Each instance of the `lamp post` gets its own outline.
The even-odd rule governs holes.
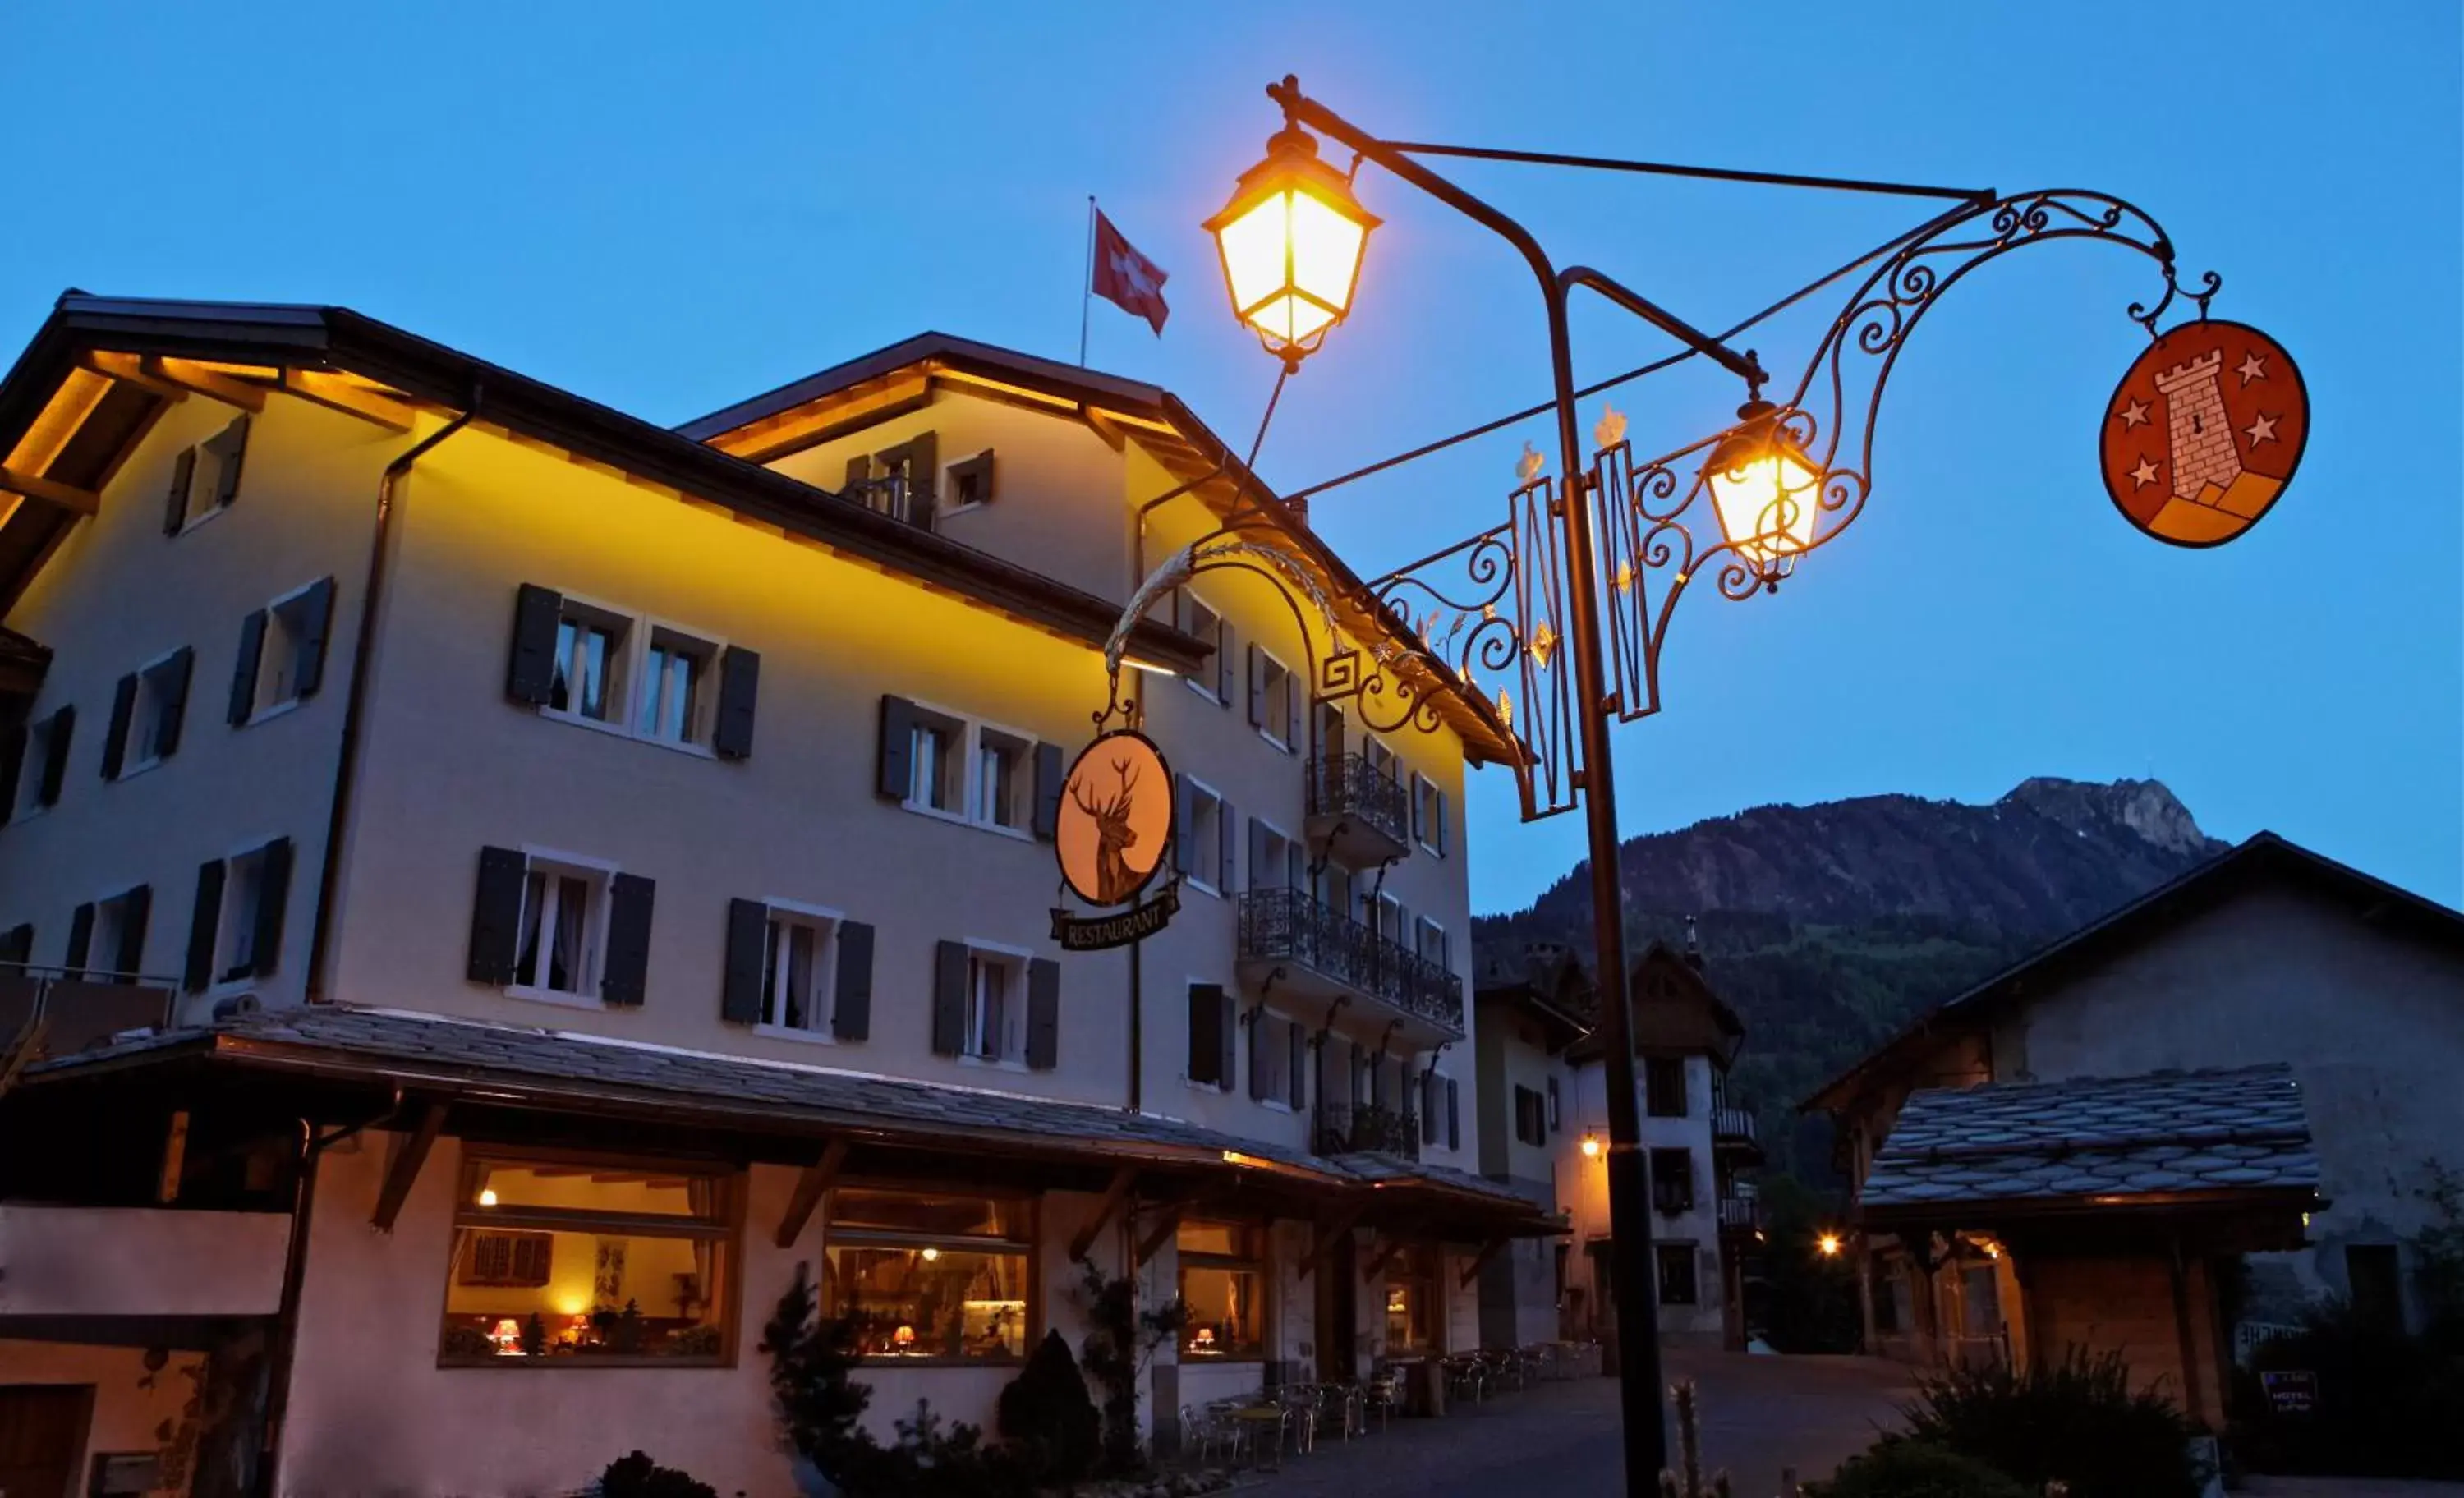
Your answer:
[[[2237,453],[2252,473],[2244,505],[2219,487],[2178,515],[2141,493],[2145,457],[2126,434],[2149,414],[2133,383],[2147,365],[2174,366],[2219,337],[2291,364],[2256,329],[2207,319],[2219,276],[2182,288],[2170,240],[2147,214],[2118,198],[2080,188],[2017,194],[1378,140],[1309,98],[1291,77],[1266,88],[1286,121],[1207,229],[1217,239],[1235,315],[1292,374],[1349,313],[1375,217],[1351,187],[1360,163],[1373,163],[1507,240],[1539,284],[1551,345],[1551,400],[1283,497],[1288,503],[1533,417],[1551,417],[1562,462],[1551,479],[1529,453],[1506,520],[1373,582],[1350,605],[1419,645],[1366,652],[1346,641],[1321,577],[1243,537],[1240,510],[1145,580],[1108,649],[1116,673],[1130,626],[1163,590],[1214,568],[1248,569],[1285,587],[1307,636],[1312,606],[1328,647],[1314,682],[1321,699],[1351,698],[1373,730],[1435,726],[1434,691],[1477,691],[1474,668],[1517,677],[1519,712],[1499,688],[1490,725],[1510,738],[1525,820],[1584,806],[1608,1111],[1605,1156],[1612,1244],[1608,1266],[1619,1350],[1626,1491],[1646,1498],[1665,1462],[1650,1208],[1625,951],[1611,727],[1660,710],[1659,652],[1674,600],[1700,574],[1733,601],[1766,593],[1859,516],[1871,487],[1874,416],[1904,340],[1943,293],[1979,266],[2024,245],[2081,239],[2131,249],[2161,266],[2164,296],[2127,310],[2154,342],[2126,376],[2103,441],[2105,489],[2124,517],[2151,536],[2182,545],[2219,544],[2245,530],[2289,479],[2299,446]],[[1953,206],[1714,337],[1613,279],[1586,266],[1557,267],[1525,227],[1425,166],[1430,155],[1945,200]],[[1600,421],[1588,461],[1577,431],[1580,397],[1698,358],[1745,382],[1735,424],[1666,455],[1639,463],[1613,410]],[[1574,386],[1567,308],[1576,289],[1595,293],[1678,341],[1681,352],[1584,390]],[[1837,281],[1854,288],[1786,400],[1765,401],[1762,363],[1726,341]],[[1356,153],[1351,173],[1321,161],[1313,132]],[[2158,330],[2179,295],[2196,304],[2198,321]],[[1718,540],[1685,518],[1700,499],[1716,522]],[[2308,420],[2297,373],[2284,387]],[[1464,586],[1432,579],[1440,568],[1460,569]]]

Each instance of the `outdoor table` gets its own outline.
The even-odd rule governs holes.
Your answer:
[[[1232,1419],[1256,1428],[1258,1432],[1268,1436],[1275,1458],[1275,1462],[1279,1466],[1282,1448],[1281,1428],[1285,1421],[1286,1413],[1282,1407],[1275,1405],[1258,1405],[1240,1408],[1231,1412]]]

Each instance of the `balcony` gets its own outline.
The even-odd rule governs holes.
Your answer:
[[[1357,1153],[1379,1153],[1417,1162],[1421,1145],[1420,1120],[1414,1112],[1373,1104],[1347,1106],[1339,1104],[1316,1109],[1313,1152],[1328,1157]]]
[[[1320,902],[1307,891],[1255,890],[1240,897],[1238,957],[1243,980],[1259,988],[1324,1002],[1345,999],[1381,1010],[1381,1017],[1403,1021],[1402,1038],[1415,1047],[1461,1039],[1464,1032],[1462,982],[1458,975]]]
[[[0,1282],[0,1317],[99,1317],[267,1316],[277,1311],[291,1220],[287,1214],[135,1208],[50,1206],[0,1204],[0,1258],[6,1258],[8,1273]]]
[[[1714,1107],[1711,1112],[1712,1136],[1715,1149],[1725,1154],[1732,1152],[1749,1156],[1757,1164],[1762,1159],[1756,1116],[1750,1110],[1724,1105]]]
[[[1752,1196],[1729,1195],[1719,1199],[1717,1206],[1718,1227],[1724,1232],[1756,1232],[1762,1229],[1764,1222],[1758,1198]]]
[[[171,980],[0,963],[0,1046],[5,1046],[39,1024],[30,1061],[66,1055],[101,1044],[123,1032],[162,1027],[170,1021],[175,983]]]
[[[1361,754],[1312,757],[1307,763],[1305,837],[1312,844],[1324,846],[1348,865],[1364,866],[1400,858],[1409,851],[1410,811],[1408,792],[1395,775],[1374,765]]]

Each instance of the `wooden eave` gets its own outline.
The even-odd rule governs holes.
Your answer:
[[[112,299],[65,295],[0,386],[0,468],[42,481],[50,495],[0,498],[0,614],[11,606],[80,516],[69,499],[75,492],[99,493],[165,409],[181,399],[202,398],[259,410],[268,392],[285,392],[401,432],[417,413],[458,414],[477,404],[480,426],[653,490],[723,510],[737,519],[968,602],[1078,644],[1101,648],[1119,618],[1117,605],[663,428],[340,308]],[[1164,623],[1142,621],[1133,638],[1141,655],[1191,675],[1206,668],[1211,648]]]

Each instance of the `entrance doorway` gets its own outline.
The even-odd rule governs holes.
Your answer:
[[[1315,1315],[1318,1377],[1323,1382],[1349,1383],[1360,1377],[1356,1362],[1357,1275],[1353,1234],[1348,1231],[1339,1234],[1314,1270],[1317,1281]]]
[[[8,1498],[77,1498],[77,1480],[89,1426],[94,1389],[91,1385],[0,1385],[0,1494]]]

